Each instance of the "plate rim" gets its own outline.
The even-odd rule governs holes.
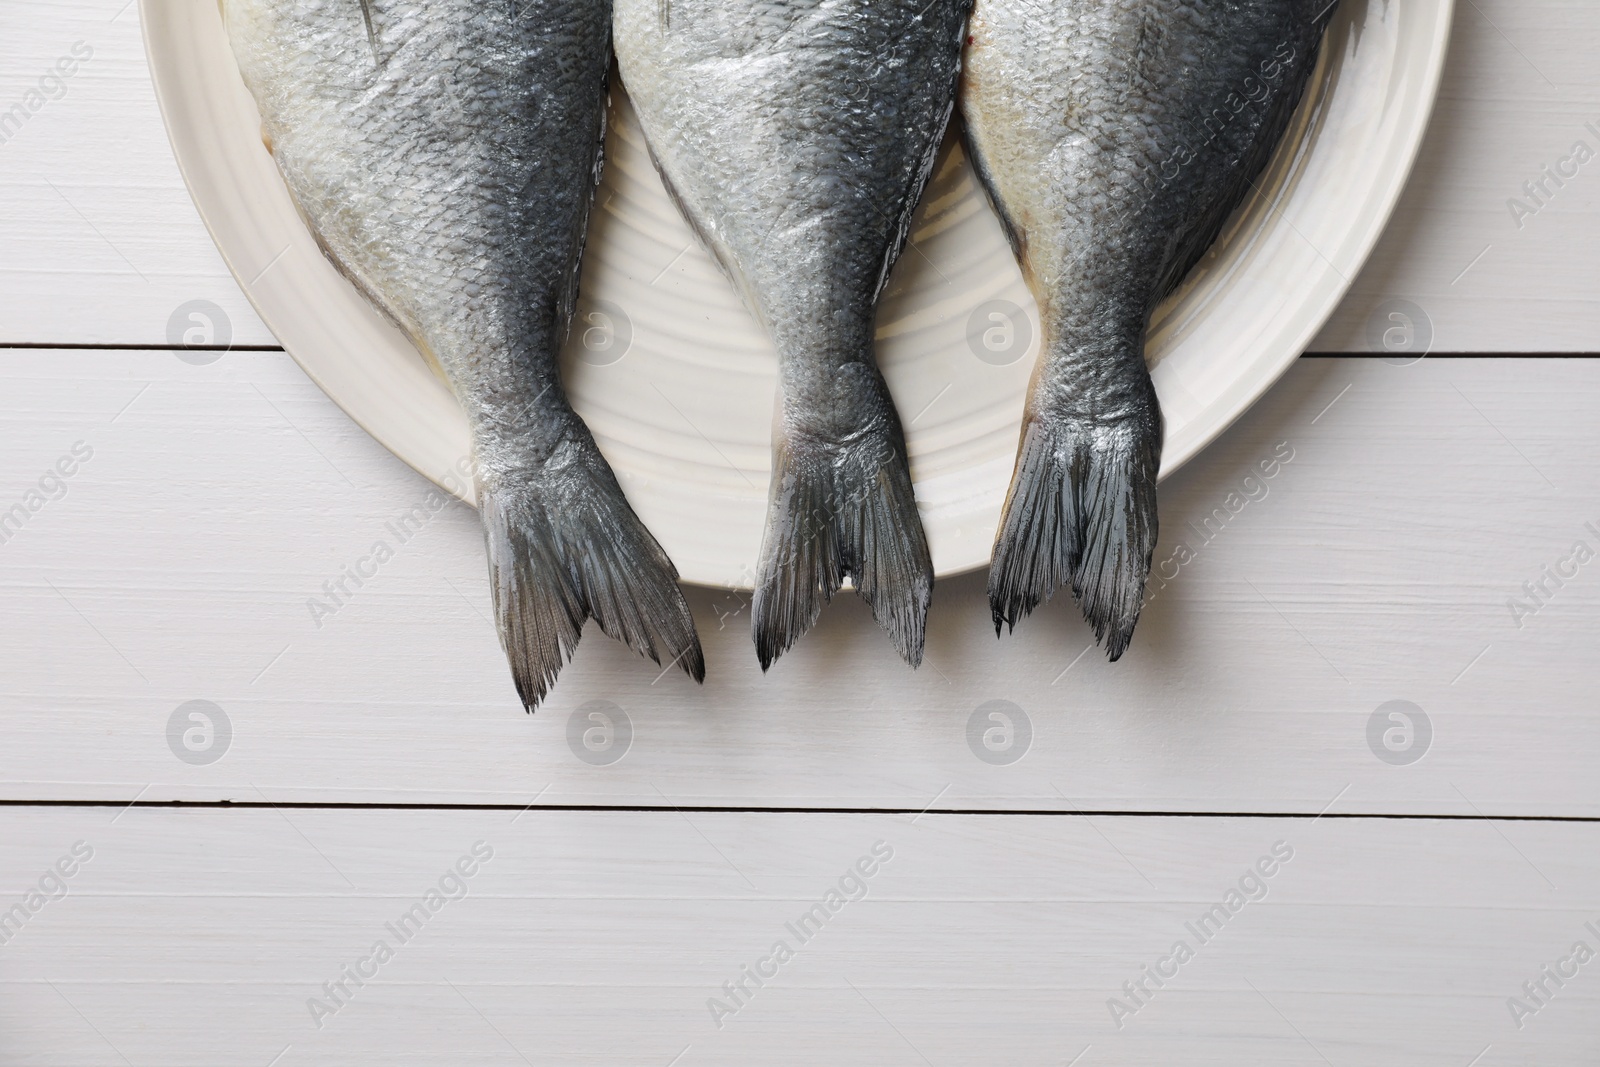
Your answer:
[[[1403,162],[1393,170],[1391,183],[1382,196],[1371,198],[1368,203],[1378,205],[1367,231],[1356,242],[1355,269],[1341,283],[1329,287],[1327,306],[1318,313],[1276,367],[1269,368],[1259,379],[1259,386],[1250,398],[1225,408],[1223,416],[1207,432],[1200,434],[1191,448],[1168,466],[1164,461],[1157,481],[1163,481],[1197,457],[1259,402],[1306,352],[1306,346],[1325,327],[1354,285],[1356,277],[1369,261],[1373,250],[1386,231],[1412,176],[1436,109],[1442,76],[1455,26],[1456,0],[1434,0],[1439,10],[1439,31],[1432,42],[1422,88],[1420,113],[1417,117],[1419,133],[1406,148]]]
[[[1294,365],[1344,301],[1387,228],[1412,177],[1436,110],[1443,74],[1455,28],[1457,0],[1421,0],[1434,9],[1434,32],[1418,74],[1413,136],[1394,143],[1399,157],[1375,190],[1361,201],[1369,210],[1366,228],[1346,245],[1353,268],[1348,274],[1332,269],[1337,279],[1324,285],[1319,302],[1303,302],[1302,324],[1276,360],[1258,360],[1253,371],[1239,374],[1228,387],[1234,398],[1212,400],[1206,424],[1184,442],[1183,451],[1165,453],[1159,477],[1162,482],[1195,459],[1257,404]],[[218,220],[206,208],[196,171],[205,149],[183,134],[175,115],[183,110],[182,92],[167,67],[175,58],[157,38],[156,27],[182,18],[197,0],[139,0],[141,38],[153,90],[174,160],[203,225],[244,296],[269,329],[274,318],[252,282],[247,282],[237,249],[220,237]],[[307,377],[366,434],[433,485],[471,506],[476,506],[471,481],[424,468],[412,453],[357,405],[348,404],[314,358],[306,357],[280,337],[279,344]],[[987,568],[987,559],[967,561],[936,570],[936,579],[951,578]],[[682,583],[713,589],[748,591],[748,585],[683,577]],[[439,387],[448,391],[447,384],[435,378]]]

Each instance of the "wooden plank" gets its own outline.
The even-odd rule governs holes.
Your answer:
[[[1389,302],[1402,298],[1423,309],[1437,351],[1541,352],[1595,350],[1600,314],[1593,247],[1600,232],[1600,183],[1584,168],[1528,216],[1514,218],[1507,201],[1526,198],[1523,182],[1542,180],[1542,166],[1557,164],[1580,138],[1600,149],[1585,123],[1600,125],[1600,82],[1586,45],[1600,30],[1600,7],[1566,0],[1485,0],[1461,6],[1438,111],[1413,181],[1388,232],[1314,351],[1367,351],[1373,321],[1388,323]],[[6,162],[0,189],[0,343],[168,344],[171,315],[189,300],[208,299],[224,310],[235,343],[272,343],[212,248],[172,161],[149,85],[134,7],[121,0],[16,0],[0,16],[0,102],[18,101],[79,40],[94,52],[53,98],[0,146]]]
[[[1600,1055],[1600,962],[1587,962],[1532,1013],[1513,1016],[1509,1003],[1581,942],[1600,947],[1600,830],[1591,824],[1250,819],[583,813],[208,811],[11,809],[0,812],[0,867],[9,905],[81,842],[93,855],[45,889],[59,893],[8,935],[0,981],[6,1064],[545,1063],[554,1064],[1193,1064],[1578,1064]],[[772,976],[739,1003],[721,988],[758,964]],[[336,1000],[322,988],[359,964],[369,978]],[[1147,996],[1123,991],[1158,966],[1170,976]],[[793,958],[762,965],[782,940]],[[797,924],[819,902],[825,922]],[[423,922],[397,923],[419,901]],[[860,862],[871,876],[840,880]]]
[[[1600,815],[1588,768],[1600,760],[1600,732],[1587,673],[1600,623],[1600,565],[1575,562],[1574,544],[1600,550],[1600,476],[1593,462],[1600,360],[1305,360],[1230,433],[1164,486],[1160,576],[1130,655],[1106,664],[1070,603],[1053,602],[1000,642],[992,634],[981,574],[939,583],[923,670],[904,669],[857,599],[841,596],[799,648],[763,677],[750,648],[745,598],[727,591],[691,591],[711,673],[702,689],[590,631],[545,709],[530,719],[519,712],[490,623],[476,515],[451,503],[403,539],[396,523],[429,487],[348,421],[281,353],[234,353],[203,367],[161,352],[0,353],[0,512],[21,501],[80,442],[94,452],[0,549],[8,624],[0,629],[1,797],[383,802],[553,803],[1001,809],[1456,813]],[[579,759],[594,710],[630,720],[631,746],[608,766]],[[214,702],[232,725],[226,746],[195,755],[182,747],[192,699]],[[395,555],[336,601],[324,590],[383,540]],[[1426,738],[1385,707],[1398,699],[1427,716]],[[990,702],[1031,727],[1003,752],[1005,727]],[[1577,571],[1557,588],[1545,567]]]
[[[48,84],[49,98],[18,128],[5,127],[0,176],[0,343],[169,343],[169,319],[186,302],[209,299],[223,310],[234,344],[273,344],[273,338],[254,314],[212,244],[188,196],[168,146],[150,83],[139,29],[137,4],[122,0],[16,0],[0,15],[0,112],[25,99],[64,57],[78,63],[72,76]]]
[[[1593,40],[1600,27],[1600,7],[1560,0],[1526,3],[1472,0],[1457,5],[1452,44],[1434,117],[1409,184],[1385,234],[1339,310],[1311,348],[1315,351],[1372,351],[1374,326],[1381,330],[1397,299],[1421,308],[1436,351],[1484,352],[1595,351],[1600,347],[1600,303],[1591,277],[1593,237],[1600,229],[1600,171],[1577,163],[1573,148],[1582,140],[1589,159],[1600,153],[1600,73],[1579,58],[1575,42]],[[1551,179],[1545,168],[1559,167],[1576,177]],[[1542,183],[1543,190],[1526,191],[1526,183]]]

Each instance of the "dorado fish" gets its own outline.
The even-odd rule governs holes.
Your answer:
[[[568,404],[558,377],[557,357],[572,318],[586,226],[601,161],[610,56],[609,0],[518,0],[513,4],[457,0],[225,0],[225,20],[239,68],[262,113],[265,139],[300,210],[332,260],[443,371],[468,417],[497,624],[519,696],[532,711],[574,650],[586,619],[655,661],[676,663],[698,681],[705,673],[700,645],[671,561],[634,513],[587,428]]]
[[[970,155],[1011,243],[1041,313],[1042,350],[1027,398],[1018,457],[994,548],[988,590],[997,634],[1068,583],[1112,661],[1126,650],[1139,614],[1157,533],[1156,485],[1163,439],[1163,418],[1144,358],[1146,332],[1154,307],[1186,277],[1250,189],[1288,126],[1305,88],[1336,0],[977,0],[970,28],[961,103]]]
[[[809,628],[847,575],[908,663],[920,663],[933,570],[912,487],[902,427],[873,352],[875,306],[900,251],[952,110],[968,0],[617,0],[615,39],[620,71],[667,189],[773,341],[780,361],[767,522],[756,572],[751,625],[763,670]]]

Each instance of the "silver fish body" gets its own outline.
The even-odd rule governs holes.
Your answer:
[[[919,663],[933,571],[911,487],[902,428],[873,354],[876,302],[897,259],[952,109],[968,0],[618,0],[615,39],[620,71],[664,180],[683,213],[774,341],[780,360],[772,482],[753,607],[753,632],[764,669],[807,629],[847,574],[908,661]]]
[[[586,617],[656,661],[676,661],[697,679],[704,674],[699,644],[671,562],[630,509],[612,472],[562,392],[556,363],[573,311],[585,231],[601,160],[610,58],[610,4],[605,0],[519,0],[514,4],[453,0],[225,0],[225,20],[239,68],[262,113],[264,137],[298,206],[329,256],[443,370],[470,421],[497,621],[520,697],[531,711],[576,645]]]
[[[1247,193],[1288,126],[1315,63],[1333,0],[979,0],[972,18],[961,97],[970,155],[1010,238],[1042,317],[1042,349],[1027,401],[1017,463],[995,546],[988,589],[997,633],[1068,583],[1112,660],[1125,651],[1138,618],[1157,534],[1156,491],[1163,432],[1162,414],[1144,360],[1145,335],[1154,306],[1185,278]]]

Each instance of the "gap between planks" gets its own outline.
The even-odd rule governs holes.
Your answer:
[[[1361,812],[1312,814],[1308,812],[1195,811],[1095,809],[1044,809],[920,808],[856,806],[831,807],[764,805],[537,804],[440,802],[195,801],[177,800],[159,801],[0,799],[0,808],[238,809],[353,810],[398,811],[536,811],[569,812],[853,815],[967,816],[1177,819],[1236,819],[1451,822],[1600,823],[1600,817],[1548,815],[1488,815],[1473,813],[1418,814]]]

